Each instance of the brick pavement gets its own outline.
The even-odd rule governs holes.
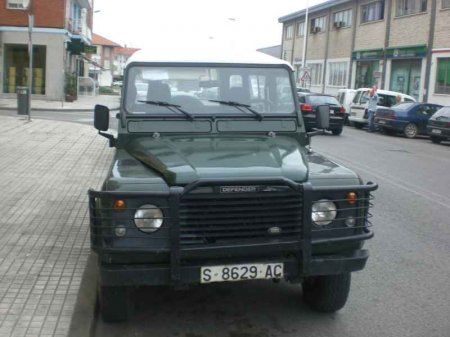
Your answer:
[[[89,222],[87,202],[87,189],[100,187],[113,154],[104,138],[98,136],[93,127],[61,122],[38,120],[28,123],[16,118],[0,116],[0,337],[13,336],[66,336],[68,331],[81,279],[89,253]]]

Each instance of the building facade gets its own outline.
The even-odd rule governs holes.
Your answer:
[[[91,47],[93,16],[93,0],[34,0],[29,10],[33,13],[35,18],[33,33],[33,79],[32,92],[34,97],[52,100],[64,100],[68,76],[76,80],[79,76],[87,76],[88,66],[85,58],[85,54],[92,51]],[[28,78],[28,11],[19,10],[22,0],[0,0],[0,97],[14,97],[18,86],[27,86]]]
[[[96,48],[96,53],[90,56],[91,63],[89,69],[89,76],[98,82],[99,86],[106,86],[110,87],[113,81],[114,73],[115,48],[122,47],[117,43],[112,41],[100,35],[94,33],[92,43]]]
[[[279,22],[283,23],[282,50],[282,58],[292,63],[297,70],[298,81],[309,86],[315,91],[334,94],[341,88],[357,88],[375,85],[383,89],[402,92],[410,95],[421,101],[450,105],[450,0],[332,0],[310,8],[308,22],[305,23],[305,9],[279,18]],[[309,76],[305,79],[301,70],[304,40],[307,35],[306,64]]]
[[[132,55],[140,49],[136,48],[130,48],[125,45],[124,47],[116,47],[114,50],[114,69],[113,73],[114,79],[121,80],[122,80],[127,61]]]

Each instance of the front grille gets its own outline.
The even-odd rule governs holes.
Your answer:
[[[239,193],[224,194],[216,193],[192,193],[182,196],[180,203],[179,215],[180,229],[180,239],[182,245],[204,245],[257,240],[298,237],[301,232],[302,206],[302,199],[300,193],[287,188],[283,191],[273,192]]]

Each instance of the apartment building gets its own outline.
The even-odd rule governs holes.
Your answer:
[[[83,57],[86,51],[90,51],[93,13],[93,0],[33,0],[31,4],[30,11],[34,14],[35,18],[33,33],[34,54],[33,61],[33,81],[32,92],[35,97],[52,100],[62,100],[65,95],[64,89],[67,75],[80,76],[86,75],[87,69],[86,61]],[[20,10],[22,0],[0,0],[0,97],[11,97],[15,95],[17,86],[26,86],[28,75],[28,12]]]
[[[114,69],[113,73],[114,79],[116,79],[121,80],[123,77],[126,64],[128,60],[133,54],[139,50],[141,49],[137,48],[130,48],[125,45],[124,47],[116,47],[114,50]]]
[[[376,85],[380,88],[402,92],[413,96],[420,100],[450,105],[450,0],[331,0],[310,8],[308,22],[305,23],[305,9],[279,18],[279,22],[283,23],[282,50],[282,58],[292,63],[299,77],[302,63],[304,39],[307,35],[306,58],[306,65],[310,73],[308,84],[315,91],[334,94],[341,88],[356,88]]]
[[[100,35],[93,33],[92,45],[96,47],[96,53],[91,55],[90,56],[91,63],[89,67],[89,76],[94,79],[98,82],[99,86],[111,86],[113,81],[114,73],[115,48],[121,47],[119,44],[104,37]]]

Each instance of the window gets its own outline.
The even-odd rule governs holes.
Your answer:
[[[311,32],[312,34],[325,31],[326,21],[326,17],[324,16],[321,17],[312,19],[311,22]]]
[[[322,63],[307,63],[307,67],[311,68],[310,69],[311,85],[321,85],[322,83],[322,70],[323,66]]]
[[[7,8],[10,9],[26,9],[23,4],[25,2],[22,0],[7,0]]]
[[[301,22],[297,23],[297,36],[300,37],[305,35],[305,22]]]
[[[427,11],[427,0],[397,0],[396,9],[396,16],[401,16],[418,13]]]
[[[362,6],[361,9],[361,23],[371,22],[372,21],[383,20],[384,18],[384,1],[376,1]]]
[[[387,107],[391,107],[397,104],[397,101],[396,96],[381,94],[377,94],[378,96],[378,105],[380,106]]]
[[[28,68],[29,62],[27,45],[11,44],[5,44],[4,51],[4,93],[16,93],[17,86],[28,86]],[[44,46],[35,45],[33,48],[33,75],[32,94],[45,94],[46,70],[46,47]]]
[[[438,58],[437,77],[435,89],[435,93],[442,94],[450,94],[450,58]]]
[[[351,9],[342,11],[333,14],[333,23],[336,28],[346,27],[350,27],[352,24],[352,10]]]
[[[446,9],[449,8],[450,10],[450,0],[442,0],[442,9]]]
[[[293,37],[293,25],[290,25],[286,27],[285,38],[286,39],[292,39]]]
[[[348,62],[330,62],[329,64],[328,79],[328,85],[333,86],[346,86],[347,84],[347,74]]]

